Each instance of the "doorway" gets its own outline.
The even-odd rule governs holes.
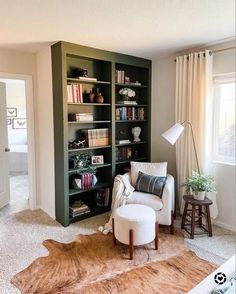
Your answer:
[[[18,75],[4,74],[0,74],[0,82],[5,83],[5,88],[6,110],[7,145],[5,149],[7,156],[6,181],[9,181],[9,196],[6,204],[9,203],[10,211],[18,211],[29,208],[34,209],[36,208],[35,169],[34,135],[34,130],[32,84],[31,77]]]

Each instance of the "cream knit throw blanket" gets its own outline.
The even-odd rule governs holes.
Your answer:
[[[123,175],[117,175],[114,180],[114,183],[112,193],[112,197],[111,214],[109,220],[104,226],[105,227],[99,227],[99,231],[103,232],[105,234],[112,232],[112,218],[114,217],[114,213],[117,208],[126,204],[127,199],[131,197],[134,190],[134,188],[130,183],[130,177],[129,173],[127,173]]]

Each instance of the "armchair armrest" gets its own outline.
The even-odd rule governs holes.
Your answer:
[[[167,178],[163,192],[162,197],[163,204],[166,209],[174,211],[175,207],[175,192],[174,177],[168,173]]]

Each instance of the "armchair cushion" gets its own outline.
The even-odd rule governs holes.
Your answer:
[[[135,187],[138,176],[139,171],[140,171],[149,175],[161,177],[166,177],[167,175],[167,162],[151,163],[153,162],[135,162],[133,161],[129,164],[131,164],[131,183],[133,187]]]
[[[142,172],[139,172],[135,187],[136,191],[144,192],[154,194],[160,197],[162,197],[162,194],[166,180],[166,177],[161,177],[153,176],[146,174]]]
[[[127,199],[127,204],[140,204],[145,205],[152,208],[156,211],[158,211],[162,209],[163,207],[163,203],[160,197],[156,195],[142,192],[136,191],[134,191],[131,197]]]

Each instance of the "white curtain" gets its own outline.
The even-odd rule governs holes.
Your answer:
[[[188,55],[180,56],[176,58],[176,87],[175,114],[176,122],[183,123],[181,122],[187,121],[192,124],[195,138],[201,173],[205,173],[209,174],[210,170],[208,162],[211,162],[210,157],[210,151],[211,137],[209,133],[211,129],[211,120],[210,113],[213,112],[208,110],[212,107],[212,63],[213,59],[212,52],[207,50],[203,52],[192,53]],[[192,140],[190,127],[185,124],[185,130],[176,144],[177,181],[179,207],[182,214],[184,204],[182,198],[185,193],[185,188],[181,187],[187,177],[191,175],[193,170],[197,172],[197,167]]]

